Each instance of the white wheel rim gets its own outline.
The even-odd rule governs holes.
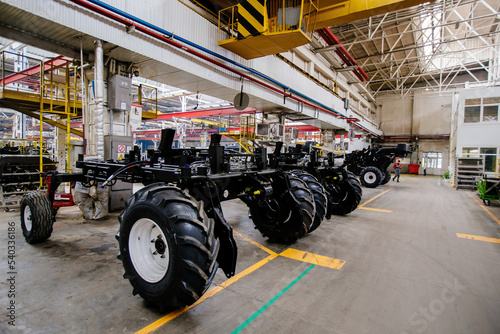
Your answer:
[[[373,183],[375,181],[376,177],[375,173],[373,172],[367,172],[366,174],[365,172],[364,178],[365,182],[369,183]]]
[[[169,263],[169,248],[164,234],[157,224],[149,218],[140,218],[133,226],[130,232],[128,244],[130,256],[131,260],[136,271],[143,279],[149,283],[157,283],[164,277],[168,269]]]
[[[28,232],[32,230],[32,220],[30,207],[27,204],[24,209],[24,220],[23,222],[25,227]]]

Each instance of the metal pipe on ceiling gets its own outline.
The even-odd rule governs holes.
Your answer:
[[[140,31],[145,34],[160,40],[168,44],[198,57],[258,84],[284,96],[309,106],[341,118],[347,120],[348,117],[329,107],[267,76],[253,69],[238,63],[230,59],[205,48],[158,27],[107,4],[97,0],[90,0],[86,1],[80,0],[68,0],[74,3],[121,23],[128,27],[134,26],[136,30]],[[284,90],[279,89],[232,68],[172,40],[176,39],[182,42],[228,62],[277,85]],[[364,131],[376,137],[381,138],[381,136],[369,130],[356,122],[350,122]],[[137,24],[114,14],[120,15],[167,36],[160,35]],[[312,103],[305,100],[307,100],[314,102]],[[97,7],[89,3],[97,5]],[[292,95],[294,94],[302,98]]]
[[[342,44],[331,31],[329,28],[324,28],[319,30],[320,34],[327,44],[337,47],[334,50],[344,61],[348,66],[356,66],[353,72],[363,83],[368,76],[352,56],[345,48]]]

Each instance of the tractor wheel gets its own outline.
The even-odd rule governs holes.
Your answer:
[[[327,207],[328,203],[325,189],[318,181],[316,177],[306,172],[302,171],[297,171],[292,173],[306,183],[309,189],[312,193],[314,197],[315,209],[316,209],[313,223],[308,232],[310,233],[319,227],[322,221],[325,217],[327,211]]]
[[[360,182],[353,173],[347,171],[347,179],[340,183],[335,183],[331,181],[327,181],[325,185],[329,195],[329,209],[332,214],[339,215],[345,215],[355,210],[361,201],[362,195],[362,190]]]
[[[195,302],[203,295],[210,285],[218,266],[216,261],[219,249],[219,242],[214,235],[214,220],[208,218],[201,203],[195,201],[191,196],[174,186],[167,186],[162,183],[156,183],[145,187],[136,193],[126,202],[124,211],[119,215],[120,227],[118,236],[120,255],[125,271],[124,278],[128,278],[133,288],[133,293],[158,306],[161,311],[171,308],[180,308]]]
[[[384,177],[382,180],[381,185],[387,184],[391,179],[391,173],[388,168],[385,170]]]
[[[51,235],[53,229],[52,206],[48,197],[45,193],[37,191],[29,192],[24,195],[21,201],[20,209],[21,217],[21,224],[23,235],[28,243],[33,244],[42,242],[48,239]]]
[[[268,237],[271,241],[283,243],[290,243],[306,235],[314,222],[315,211],[314,196],[307,186],[305,182],[293,175],[288,175],[288,186],[285,184],[273,185],[274,190],[273,197],[259,201],[254,205],[250,205],[250,216],[256,227],[264,237]],[[290,191],[284,191],[287,187]]]
[[[376,167],[372,166],[368,166],[363,169],[360,174],[360,178],[362,185],[368,188],[374,188],[378,186],[381,182],[383,178],[382,172]]]

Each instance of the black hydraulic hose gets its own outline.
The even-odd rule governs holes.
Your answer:
[[[115,178],[120,174],[129,169],[136,166],[141,165],[146,165],[151,163],[148,161],[141,161],[139,162],[132,162],[120,168],[111,175],[106,180],[101,186],[101,188],[104,188],[106,186]]]

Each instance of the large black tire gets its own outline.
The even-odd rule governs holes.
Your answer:
[[[383,181],[383,176],[381,171],[376,167],[372,166],[368,166],[363,169],[360,174],[360,178],[362,185],[368,188],[374,188],[381,184],[382,179]]]
[[[314,196],[307,186],[305,182],[295,176],[288,174],[288,185],[279,183],[273,183],[273,195],[269,198],[259,201],[255,204],[250,206],[250,216],[256,227],[264,237],[268,237],[270,241],[282,243],[290,243],[306,235],[313,224],[315,212]],[[290,191],[284,191],[288,187]]]
[[[382,180],[381,185],[387,184],[391,179],[391,173],[388,168],[385,170],[384,177]]]
[[[345,215],[355,210],[358,206],[362,197],[362,190],[360,182],[354,174],[348,171],[347,172],[347,179],[340,182],[330,179],[326,180],[325,187],[329,195],[329,211],[335,215]]]
[[[21,227],[26,241],[31,244],[39,243],[48,239],[51,235],[53,228],[53,223],[52,206],[48,197],[45,193],[38,191],[32,191],[34,192],[29,192],[24,195],[21,201],[20,209],[21,219]]]
[[[315,214],[313,222],[309,229],[309,233],[313,231],[318,228],[325,217],[327,210],[328,201],[324,187],[318,182],[317,178],[310,174],[306,172],[302,171],[294,171],[293,174],[306,183],[309,189],[312,193],[314,197],[315,207]]]
[[[139,294],[142,298],[159,307],[161,311],[171,308],[180,308],[193,303],[203,295],[210,285],[218,266],[216,261],[219,249],[219,242],[214,235],[214,220],[207,217],[202,204],[175,186],[167,186],[162,183],[156,183],[144,187],[127,200],[124,211],[119,215],[120,229],[117,238],[119,242],[121,259],[125,270],[124,278],[128,278],[133,288],[133,294]]]

